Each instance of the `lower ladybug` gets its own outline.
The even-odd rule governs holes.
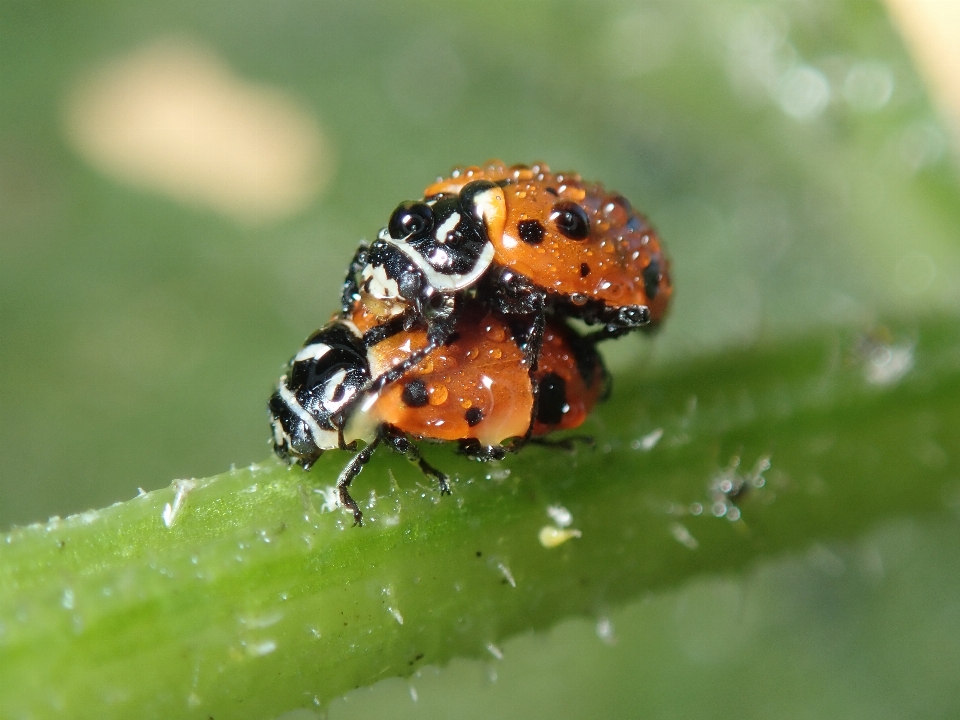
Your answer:
[[[326,449],[355,449],[357,440],[365,443],[341,472],[337,482],[340,504],[351,510],[358,525],[363,515],[347,489],[381,443],[402,454],[439,482],[441,494],[450,493],[447,476],[424,460],[414,440],[456,441],[461,453],[478,460],[500,459],[532,438],[536,440],[551,431],[577,428],[608,390],[609,377],[595,346],[557,318],[547,320],[537,369],[532,375],[506,319],[476,301],[466,306],[446,344],[434,349],[393,383],[371,390],[371,381],[429,344],[426,329],[401,330],[370,344],[370,330],[361,333],[362,307],[349,317],[340,316],[310,337],[289,365],[269,403],[274,448],[279,456],[308,470]]]

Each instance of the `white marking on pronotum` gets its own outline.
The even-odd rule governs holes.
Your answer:
[[[188,493],[196,487],[195,481],[191,480],[177,480],[173,483],[176,490],[173,504],[166,503],[162,515],[163,522],[167,528],[172,527],[180,513],[187,497]]]
[[[353,397],[356,393],[356,387],[343,387],[343,384],[347,374],[346,369],[341,369],[336,373],[326,382],[323,394],[323,406],[329,413],[333,413],[337,411]],[[337,391],[341,386],[343,389],[342,397],[338,400],[333,400]]]
[[[338,324],[348,328],[353,335],[358,338],[362,338],[363,334],[356,325],[355,323],[350,320],[344,318],[338,319]]]
[[[446,242],[447,236],[457,225],[459,222],[461,217],[459,213],[454,212],[438,227],[435,233],[435,239],[441,244]]]
[[[511,587],[516,588],[517,586],[516,582],[511,572],[507,566],[502,563],[498,563],[498,568],[504,576],[507,581]]]
[[[472,203],[477,215],[486,222],[499,213],[503,212],[504,205],[505,204],[502,188],[496,187],[484,191],[473,196]]]
[[[332,449],[338,446],[336,433],[332,431],[324,431],[317,422],[302,406],[286,385],[286,374],[280,378],[277,391],[284,402],[308,428],[316,446],[321,449]]]
[[[327,354],[331,350],[330,346],[323,343],[316,343],[303,347],[294,358],[293,362],[300,362],[308,360],[319,360]]]
[[[274,418],[271,422],[271,424],[273,431],[274,442],[275,446],[280,447],[284,445],[285,441],[289,443],[290,438],[285,432],[278,418]]]
[[[376,298],[382,300],[390,300],[400,297],[398,282],[387,275],[384,267],[380,265],[368,265],[363,268],[361,275],[364,281],[367,281],[366,287],[369,293]]]
[[[454,273],[443,273],[438,271],[413,247],[404,241],[393,239],[385,228],[378,234],[378,239],[391,244],[410,258],[425,275],[431,286],[439,290],[450,292],[460,290],[472,285],[483,275],[493,261],[495,250],[491,242],[487,242],[470,271],[462,274]]]

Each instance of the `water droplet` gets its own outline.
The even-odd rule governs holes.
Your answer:
[[[596,633],[599,639],[608,645],[614,645],[617,641],[615,634],[613,625],[609,618],[601,617],[603,618],[598,619],[596,626]]]
[[[428,401],[431,406],[439,406],[446,402],[449,393],[446,386],[438,383],[439,384],[431,384],[428,388]]]
[[[572,523],[572,515],[568,509],[560,505],[552,505],[547,507],[547,513],[559,528],[564,528],[569,527]]]
[[[573,293],[570,297],[570,301],[576,306],[582,306],[586,304],[588,300],[587,296],[583,294],[579,293]]]

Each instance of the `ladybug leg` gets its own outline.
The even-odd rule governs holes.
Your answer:
[[[349,266],[346,278],[343,285],[341,299],[343,314],[348,316],[355,301],[359,296],[359,285],[357,279],[363,268],[367,263],[369,244],[362,240]]]
[[[362,398],[376,393],[386,386],[398,380],[440,346],[444,345],[454,333],[456,321],[459,315],[453,298],[445,298],[442,305],[443,310],[427,319],[427,345],[423,348],[410,354],[402,361],[370,382],[357,397],[358,402]]]
[[[489,446],[481,445],[477,439],[473,438],[459,441],[458,453],[466,456],[471,459],[483,462],[501,460],[505,457],[508,450],[513,451],[515,446],[507,448],[503,447]]]
[[[512,323],[519,347],[524,352],[525,360],[528,364],[532,378],[538,364],[544,330],[547,298],[546,292],[536,286],[527,278],[507,268],[499,268],[490,274],[488,297],[494,298],[493,309],[502,314],[516,317],[519,321]]]
[[[366,348],[370,348],[387,339],[407,329],[406,325],[407,315],[404,314],[382,323],[368,330],[363,334],[362,339],[363,344]]]
[[[353,457],[339,475],[336,485],[341,506],[351,511],[354,518],[354,525],[362,525],[362,513],[357,504],[350,495],[348,488],[352,481],[362,470],[381,441],[379,434],[365,447]]]
[[[398,380],[411,369],[424,359],[440,345],[429,341],[424,348],[409,355],[403,361],[364,385],[348,403],[341,407],[334,419],[335,424],[341,427],[361,403],[377,394],[386,386]]]
[[[358,395],[358,399],[378,392],[388,385],[398,380],[411,369],[423,360],[441,344],[429,341],[425,347],[408,355],[404,360],[371,381]]]
[[[441,495],[450,495],[451,493],[448,482],[448,476],[431,465],[423,458],[417,446],[404,434],[388,431],[384,438],[385,442],[397,452],[405,456],[408,460],[417,465],[423,474],[438,481]]]
[[[629,305],[618,308],[610,308],[597,315],[596,321],[605,323],[604,328],[588,335],[587,339],[594,343],[609,339],[614,339],[638,329],[650,329],[650,309],[644,305]]]

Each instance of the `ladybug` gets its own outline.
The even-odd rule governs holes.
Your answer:
[[[534,371],[547,315],[554,313],[603,327],[589,336],[593,342],[616,337],[639,328],[650,330],[662,321],[672,293],[669,265],[656,232],[623,196],[582,180],[577,173],[552,173],[545,164],[507,166],[497,160],[484,165],[459,168],[426,188],[422,201],[400,203],[374,243],[361,245],[351,265],[343,290],[344,312],[361,302],[382,324],[400,318],[405,329],[424,322],[430,341],[423,351],[378,380],[382,385],[392,381],[448,337],[457,321],[458,305],[470,293],[484,297],[498,312],[515,318],[526,360]]]
[[[356,524],[362,524],[362,515],[348,488],[381,443],[404,455],[439,483],[441,494],[449,494],[448,476],[423,459],[415,440],[457,441],[461,453],[480,461],[499,459],[528,441],[537,442],[547,433],[579,427],[597,402],[608,394],[608,374],[594,345],[557,317],[551,317],[544,328],[537,371],[532,373],[506,318],[475,299],[465,304],[447,341],[407,368],[396,382],[372,390],[371,381],[431,345],[425,326],[395,332],[369,345],[370,313],[359,305],[348,315],[340,315],[310,337],[289,364],[269,402],[274,448],[279,456],[308,470],[326,449],[355,450],[357,441],[365,443],[340,473],[337,484],[341,506],[352,511]]]

